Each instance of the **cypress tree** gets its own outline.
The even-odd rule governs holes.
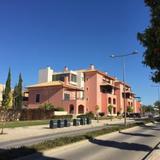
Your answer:
[[[5,106],[5,109],[8,109],[12,107],[12,100],[11,85],[11,71],[9,67],[9,69],[8,76],[6,82],[5,89],[3,95],[3,99],[2,104],[4,108]]]
[[[17,109],[17,100],[18,92],[18,88],[17,83],[14,88],[13,97],[13,103],[14,109]]]
[[[19,79],[17,87],[17,92],[18,92],[17,96],[16,100],[17,98],[17,105],[18,109],[21,109],[22,107],[23,98],[22,93],[22,84],[23,82],[21,73],[20,72]]]

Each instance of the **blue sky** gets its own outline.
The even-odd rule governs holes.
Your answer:
[[[21,71],[24,82],[24,86],[35,83],[37,82],[38,74],[38,69],[43,67],[50,66],[59,71],[66,65],[71,69],[76,69],[87,68],[92,63],[99,69],[107,72],[111,75],[115,76],[120,79],[122,79],[122,63],[120,59],[114,59],[109,58],[109,55],[114,54],[128,54],[137,49],[140,54],[126,58],[126,80],[132,87],[137,96],[141,96],[144,104],[152,104],[157,98],[157,89],[150,86],[153,84],[150,79],[150,70],[141,63],[142,61],[143,50],[144,50],[137,40],[136,36],[137,32],[142,32],[149,23],[149,10],[145,6],[143,0],[114,0],[110,1],[104,0],[27,0],[1,0],[0,4],[0,83],[5,83],[9,66],[11,67],[12,73],[12,86],[14,86],[18,79],[18,75]]]

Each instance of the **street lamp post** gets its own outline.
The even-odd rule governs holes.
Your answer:
[[[125,79],[125,57],[132,55],[139,54],[137,53],[139,52],[135,51],[129,54],[115,55],[114,54],[109,57],[114,58],[122,58],[123,68],[123,94],[124,92],[123,97],[123,101],[124,105],[123,103],[124,107],[123,105],[124,109],[124,125],[127,126],[126,115],[126,103],[125,105],[126,98],[126,94]]]

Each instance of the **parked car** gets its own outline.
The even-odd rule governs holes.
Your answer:
[[[139,113],[128,113],[127,111],[126,116],[126,117],[133,118],[141,118],[141,114]],[[124,118],[124,114],[123,112],[123,116]]]

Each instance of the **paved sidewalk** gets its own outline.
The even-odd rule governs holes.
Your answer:
[[[115,119],[111,121],[109,120],[100,120],[98,124],[96,120],[93,120],[91,125],[79,126],[74,126],[62,128],[51,129],[50,130],[49,125],[45,125],[31,126],[26,127],[8,128],[4,129],[4,132],[7,134],[0,135],[0,142],[5,142],[14,140],[18,140],[28,138],[50,134],[54,133],[52,134],[58,133],[56,134],[63,132],[74,131],[82,129],[94,127],[103,126],[107,124],[118,124],[123,123],[123,119],[119,120],[120,119]],[[135,120],[128,120],[128,122],[132,122]]]

